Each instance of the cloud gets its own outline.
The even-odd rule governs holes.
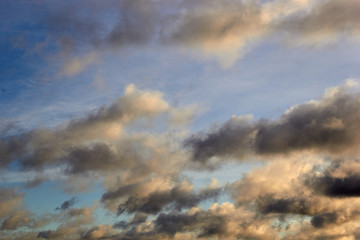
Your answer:
[[[133,208],[129,201],[125,211],[134,213],[136,217],[127,224],[132,227],[139,225],[146,220],[140,211],[156,213],[170,206],[177,209],[188,208],[208,199],[213,199],[222,193],[221,188],[215,188],[193,191],[190,186],[180,184],[182,181],[180,175],[183,167],[186,163],[186,153],[181,147],[179,139],[183,138],[183,132],[186,120],[193,110],[185,107],[184,116],[179,116],[182,108],[173,107],[168,104],[161,93],[156,91],[142,91],[137,89],[132,84],[125,89],[125,94],[108,106],[104,106],[81,118],[71,120],[54,128],[39,128],[6,136],[0,140],[1,152],[8,161],[2,162],[3,171],[7,171],[12,166],[16,165],[20,172],[24,169],[33,176],[42,171],[59,174],[62,178],[50,178],[48,179],[63,181],[64,190],[83,191],[82,181],[90,182],[101,181],[105,190],[103,201],[105,208],[111,212],[116,213],[120,204],[124,204],[129,199],[138,199]],[[33,232],[21,237],[32,239],[37,238],[62,239],[66,236],[74,236],[74,238],[96,239],[104,229],[114,232],[112,226],[104,228],[87,228],[93,221],[92,214],[93,210],[79,210],[72,208],[78,199],[71,198],[56,208],[58,212],[51,217],[52,222],[58,219],[57,227],[49,230],[46,226],[35,232],[37,228],[27,223]],[[25,220],[26,214],[20,219],[19,214],[12,216],[9,211],[3,215],[9,218],[4,219],[3,227],[10,228],[15,219]],[[159,132],[151,130],[158,121],[162,127]],[[184,124],[173,127],[175,120]],[[143,126],[141,121],[154,122]],[[154,211],[156,204],[161,208]],[[156,202],[159,198],[163,201]],[[31,217],[28,222],[33,222]]]
[[[22,207],[23,201],[23,196],[14,190],[15,189],[10,189],[1,187],[0,190],[1,194],[0,201],[0,219],[6,218],[8,216],[13,212]]]
[[[330,239],[353,238],[359,217],[358,207],[360,202],[358,197],[336,193],[338,195],[330,194],[324,190],[329,188],[326,184],[320,185],[324,177],[337,178],[343,179],[352,176],[358,172],[357,164],[359,160],[353,159],[335,159],[319,157],[312,153],[305,155],[300,153],[278,157],[256,169],[248,173],[241,179],[230,186],[232,197],[239,207],[247,206],[247,209],[257,209],[253,212],[266,219],[276,219],[280,220],[279,225],[276,226],[277,232],[282,232],[286,235],[282,239]],[[340,187],[351,188],[353,184],[344,184]]]
[[[198,135],[194,135],[185,141],[185,146],[192,149],[193,158],[195,161],[199,161],[203,163],[207,161],[210,157],[217,156],[225,156],[225,157],[233,155],[241,159],[250,153],[252,143],[256,134],[256,130],[253,126],[249,117],[233,117],[227,122],[219,128],[215,127],[216,129],[208,134],[201,133]]]
[[[48,230],[38,231],[36,235],[31,239],[39,238],[50,239],[54,239],[58,240],[63,239],[69,237],[77,239],[82,239],[84,232],[89,231],[89,225],[93,224],[94,219],[93,214],[97,206],[96,204],[90,207],[84,207],[79,209],[75,208],[70,208],[65,212],[60,212],[59,215],[51,216],[58,219],[59,225],[53,230]],[[46,229],[45,227],[41,229]]]
[[[54,234],[53,235],[52,231],[48,230],[49,231],[43,231],[38,233],[37,237],[40,238],[50,239],[53,238]]]
[[[170,37],[171,41],[182,44],[199,47],[207,54],[219,57],[221,64],[226,68],[231,67],[237,59],[245,53],[245,49],[253,42],[266,32],[266,27],[261,18],[261,5],[255,1],[251,2],[247,1],[225,1],[220,3],[216,1],[197,1],[196,3],[187,5],[185,14],[179,16],[179,24],[174,32]]]
[[[184,183],[183,184],[175,187],[167,191],[158,191],[150,193],[148,196],[141,198],[134,196],[129,197],[125,202],[119,205],[118,210],[118,214],[122,214],[124,212],[130,213],[137,212],[141,212],[151,214],[155,214],[161,212],[164,208],[171,209],[175,209],[180,210],[184,208],[189,208],[193,207],[197,205],[201,202],[210,199],[214,199],[219,196],[222,190],[221,188],[204,189],[197,193],[191,192],[191,188],[188,184]]]
[[[356,146],[360,138],[358,134],[358,122],[360,118],[359,110],[360,96],[357,92],[352,94],[347,84],[343,86],[332,88],[327,91],[320,100],[312,101],[292,107],[281,116],[279,120],[269,120],[263,119],[256,121],[251,121],[243,117],[233,117],[227,122],[220,127],[210,130],[210,133],[202,133],[192,136],[185,142],[185,146],[190,147],[193,156],[193,160],[203,163],[214,157],[235,158],[239,160],[244,160],[246,156],[253,155],[264,156],[287,153],[306,150],[314,150],[336,154],[341,153],[347,150],[356,150]]]
[[[313,190],[317,194],[322,194],[329,197],[335,197],[340,198],[345,197],[347,198],[352,197],[356,197],[360,196],[359,188],[360,184],[360,179],[357,166],[359,160],[348,159],[344,160],[336,160],[333,164],[328,167],[324,169],[324,171],[315,175],[308,174],[303,183]]]
[[[277,199],[270,196],[268,197],[264,196],[266,197],[260,197],[257,202],[259,210],[264,214],[274,213],[293,214],[300,214],[307,215],[311,214],[311,208],[310,204],[307,200],[306,198],[295,198],[285,199],[281,198]]]
[[[113,225],[113,228],[125,229],[126,228],[137,226],[142,223],[143,223],[147,220],[148,216],[147,214],[141,213],[136,213],[132,219],[129,222],[123,221],[118,222]]]
[[[45,218],[37,218],[30,212],[26,209],[23,203],[24,199],[23,198],[23,194],[20,194],[16,189],[6,188],[0,187],[0,232],[4,232],[5,238],[9,234],[11,235],[12,231],[16,231],[22,227],[27,227],[31,229],[43,226],[47,222]]]
[[[325,1],[314,2],[309,10],[293,16],[284,19],[280,23],[276,24],[276,30],[285,32],[289,37],[290,41],[296,44],[324,45],[337,41],[340,37],[351,36],[359,37],[360,30],[359,17],[357,13],[360,9],[358,0],[340,1],[342,0],[327,0]]]
[[[253,217],[251,214],[243,209],[237,209],[231,204],[227,202],[220,205],[214,203],[207,211],[200,208],[194,208],[182,213],[178,212],[162,213],[154,220],[148,224],[144,231],[137,231],[141,226],[134,230],[131,230],[120,235],[120,239],[176,239],[187,232],[186,239],[230,239],[235,237],[239,238],[260,239],[276,239],[272,229],[266,228],[263,224],[267,221],[252,222],[251,217]]]
[[[2,222],[0,230],[14,230],[20,227],[24,226],[33,227],[34,222],[31,222],[31,215],[28,211],[23,210],[17,211],[16,212],[12,214]]]
[[[65,61],[60,72],[61,75],[64,75],[68,77],[74,76],[82,72],[88,67],[93,64],[99,61],[99,59],[96,53],[95,52],[91,52],[91,53],[85,55],[80,58],[76,57],[72,59],[69,61]]]
[[[81,240],[82,239],[103,239],[110,238],[112,235],[112,230],[111,226],[107,225],[99,225],[97,226],[92,228],[86,232],[82,234]]]
[[[360,177],[358,176],[350,176],[343,178],[336,178],[329,176],[322,176],[324,177],[320,177],[313,179],[313,182],[309,183],[313,189],[317,191],[315,192],[320,192],[328,196],[339,197],[356,197],[360,196]]]
[[[145,119],[151,120],[163,114],[171,117],[174,111],[180,111],[180,109],[173,108],[163,99],[163,95],[159,92],[153,91],[141,91],[136,89],[134,85],[129,85],[125,90],[124,96],[119,98],[109,106],[104,106],[85,117],[80,119],[74,119],[63,126],[53,129],[35,129],[6,137],[0,140],[0,154],[3,160],[0,164],[5,168],[12,162],[16,162],[24,169],[40,169],[47,166],[64,165],[67,167],[67,172],[74,174],[89,171],[95,171],[116,168],[129,164],[130,158],[138,158],[137,148],[146,147],[146,143],[141,144],[141,139],[133,134],[133,137],[125,134],[122,129],[137,120]],[[116,151],[115,146],[120,148]],[[103,160],[109,164],[104,164]]]
[[[74,197],[70,199],[63,202],[60,207],[58,207],[54,210],[66,210],[73,206],[77,201],[78,200]]]
[[[277,120],[253,120],[251,116],[233,117],[223,125],[212,126],[211,132],[192,135],[183,132],[185,128],[172,128],[171,118],[174,110],[181,112],[181,108],[175,108],[168,104],[160,92],[152,91],[141,91],[130,85],[125,91],[124,95],[113,102],[81,118],[71,120],[58,127],[46,129],[36,129],[13,135],[6,135],[1,140],[3,155],[9,159],[3,165],[4,171],[15,164],[33,171],[43,167],[49,171],[54,165],[58,174],[65,174],[64,187],[80,185],[85,181],[101,182],[104,191],[99,203],[84,208],[74,208],[76,198],[71,198],[61,204],[55,213],[36,216],[23,208],[23,195],[12,189],[0,188],[0,224],[5,237],[16,239],[65,239],[127,239],[160,240],[181,239],[329,239],[354,238],[359,235],[358,224],[360,217],[359,181],[360,163],[356,146],[358,142],[359,94],[353,89],[355,82],[350,80],[344,85],[328,89],[322,98],[292,107]],[[235,181],[219,186],[214,182],[203,188],[196,188],[183,173],[190,169],[196,174],[199,166],[215,163],[221,168],[228,158],[235,158],[241,161],[266,159]],[[151,121],[156,119],[165,130],[154,131],[151,125],[142,125],[137,122],[144,119]],[[108,222],[100,224],[95,215],[100,210],[109,214]],[[233,202],[217,203],[225,197]],[[212,175],[212,171],[205,171],[206,176]],[[28,231],[17,231],[23,227]]]
[[[315,216],[311,219],[311,223],[314,227],[319,228],[324,227],[326,225],[333,223],[333,224],[337,222],[336,221],[338,217],[336,213],[325,213],[327,214],[323,214]]]
[[[78,74],[91,64],[97,61],[97,52],[143,46],[149,46],[153,44],[177,46],[198,50],[201,55],[218,59],[223,68],[228,68],[260,42],[277,39],[296,45],[321,46],[337,42],[341,39],[359,36],[360,28],[358,22],[359,0],[327,0],[323,1],[311,0],[305,0],[245,1],[226,0],[221,2],[213,0],[207,1],[202,0],[190,1],[186,0],[176,1],[152,0],[148,1],[134,0],[124,0],[120,1],[108,1],[101,3],[94,1],[88,1],[85,5],[81,2],[67,2],[52,6],[42,3],[37,3],[39,8],[47,9],[46,16],[41,16],[38,22],[45,30],[49,37],[62,48],[64,59],[60,72],[67,76],[72,76]],[[72,56],[71,52],[84,47],[90,51],[81,57]]]

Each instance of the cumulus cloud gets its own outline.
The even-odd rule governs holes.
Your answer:
[[[48,166],[59,164],[66,164],[68,173],[75,173],[100,170],[104,167],[107,169],[126,165],[130,158],[137,158],[137,148],[145,147],[146,143],[133,144],[136,142],[140,142],[138,137],[133,137],[125,135],[122,130],[124,126],[126,126],[138,119],[145,119],[150,120],[157,117],[162,114],[167,114],[171,117],[174,110],[164,99],[160,92],[152,91],[141,91],[137,89],[133,85],[129,85],[125,90],[124,96],[119,98],[109,106],[105,106],[83,118],[70,121],[65,127],[60,127],[53,129],[36,129],[3,138],[0,142],[0,155],[2,156],[1,167],[6,167],[12,162],[17,162],[24,169],[38,169]],[[119,147],[118,151],[115,150],[115,146]],[[105,160],[109,164],[103,164]]]
[[[330,197],[340,198],[345,197],[359,197],[359,188],[360,184],[359,179],[359,175],[357,166],[359,161],[356,159],[344,159],[342,160],[336,160],[328,167],[324,171],[317,174],[309,174],[303,182],[316,193],[324,195]]]
[[[101,181],[106,191],[103,196],[102,206],[114,213],[118,211],[119,205],[125,206],[126,213],[135,213],[134,219],[127,224],[134,227],[146,220],[141,212],[156,214],[170,205],[176,209],[192,207],[208,199],[213,199],[221,194],[221,188],[204,189],[198,192],[193,190],[190,184],[181,185],[180,174],[186,162],[186,153],[179,143],[184,135],[182,127],[173,128],[173,121],[184,123],[189,120],[190,108],[185,108],[184,115],[179,114],[183,108],[171,107],[160,92],[139,90],[130,84],[125,90],[124,95],[108,106],[104,106],[82,118],[74,119],[55,128],[41,129],[35,129],[6,136],[1,139],[2,168],[5,171],[15,164],[21,172],[24,169],[36,172],[56,168],[63,178],[55,180],[63,181],[65,190],[78,191],[82,181]],[[20,234],[23,239],[30,238],[63,239],[66,235],[74,238],[97,239],[118,228],[110,226],[103,227],[89,227],[93,220],[92,215],[93,209],[74,209],[77,198],[70,198],[55,209],[59,211],[50,218],[59,220],[59,227],[50,230],[43,228],[36,233]],[[28,226],[36,230],[29,215],[14,211],[5,210],[1,229],[13,229],[17,220],[16,227]],[[154,120],[159,121],[163,130],[156,132],[147,131],[154,125],[137,125],[137,121],[143,121],[149,122]],[[138,199],[132,205],[129,199]],[[18,199],[12,196],[9,203]],[[21,197],[16,207],[22,203]]]
[[[158,239],[263,239],[353,239],[359,236],[360,202],[359,195],[360,177],[360,163],[357,150],[359,113],[359,94],[352,89],[355,81],[349,81],[344,85],[328,89],[322,98],[292,107],[277,120],[253,120],[251,116],[233,117],[223,125],[214,125],[212,131],[189,136],[171,127],[163,132],[147,132],[150,127],[132,125],[140,119],[152,120],[156,118],[163,124],[170,126],[172,113],[182,109],[170,106],[159,91],[141,91],[130,85],[122,96],[108,106],[104,106],[82,118],[72,120],[54,129],[37,129],[13,135],[6,135],[1,140],[1,153],[5,160],[2,164],[4,170],[15,164],[28,169],[57,166],[68,178],[63,184],[81,184],[80,178],[101,182],[104,191],[99,202],[90,207],[74,208],[76,198],[71,198],[58,205],[57,212],[37,218],[23,207],[23,195],[12,189],[0,188],[0,230],[6,238],[19,239],[141,239],[145,240]],[[187,170],[200,170],[196,164],[217,163],[220,169],[227,158],[235,158],[241,161],[267,159],[233,182],[219,186],[214,182],[203,188],[196,188],[184,174]],[[107,212],[111,223],[98,224],[94,213],[99,209]],[[217,203],[225,197],[233,202]],[[17,231],[21,227],[29,230],[23,232]]]
[[[296,155],[277,158],[253,171],[248,173],[244,178],[232,184],[232,192],[234,200],[242,207],[245,205],[255,206],[257,213],[268,219],[279,219],[280,223],[276,228],[281,232],[286,233],[283,239],[305,239],[310,238],[329,239],[354,238],[355,231],[359,217],[359,212],[357,209],[360,202],[356,195],[344,194],[342,188],[348,189],[354,188],[353,183],[349,184],[341,181],[340,188],[337,185],[329,187],[328,181],[322,181],[324,177],[331,178],[347,179],[359,170],[355,167],[358,161],[351,159],[347,159],[339,160],[319,158],[311,154],[306,157],[302,154],[296,154]],[[342,190],[337,191],[338,187]],[[328,191],[334,188],[334,191]]]
[[[255,121],[251,121],[243,117],[233,117],[227,122],[220,127],[213,129],[208,133],[202,133],[192,136],[185,142],[185,146],[190,147],[193,156],[193,160],[203,163],[214,157],[227,157],[243,160],[250,155],[265,156],[277,154],[281,154],[305,150],[316,150],[335,154],[343,152],[347,150],[356,150],[356,146],[359,140],[358,129],[358,123],[360,119],[359,109],[360,97],[359,93],[352,93],[348,87],[350,83],[343,86],[328,89],[320,100],[315,100],[292,107],[281,116],[279,120],[269,120],[263,119]]]

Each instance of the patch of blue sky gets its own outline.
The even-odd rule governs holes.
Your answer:
[[[245,162],[241,163],[237,162],[229,162],[218,168],[214,170],[205,170],[201,171],[189,170],[184,172],[184,175],[188,178],[195,184],[196,188],[202,188],[208,186],[212,183],[213,179],[216,179],[218,183],[218,186],[223,186],[241,179],[246,173],[254,169],[265,164],[262,162],[252,162],[248,161],[250,162]]]
[[[199,171],[189,170],[184,172],[184,174],[187,178],[191,180],[197,190],[204,188],[208,186],[215,180],[218,187],[224,187],[224,194],[222,194],[214,201],[211,199],[201,202],[200,206],[204,209],[208,209],[214,202],[218,203],[219,205],[225,202],[234,202],[230,195],[226,194],[227,190],[226,189],[230,184],[242,179],[244,175],[254,169],[264,165],[264,162],[249,162],[251,161],[242,163],[236,162],[229,162],[218,168],[212,171],[208,170]]]
[[[215,122],[224,122],[232,115],[241,115],[252,114],[255,119],[264,118],[277,119],[285,110],[294,105],[302,103],[312,99],[318,99],[323,93],[324,89],[341,84],[348,78],[359,78],[360,70],[356,66],[360,64],[360,60],[357,56],[360,51],[360,45],[355,43],[349,46],[316,50],[303,47],[283,49],[276,44],[263,44],[245,56],[246,61],[239,60],[233,68],[225,73],[212,68],[208,73],[204,84],[185,97],[192,99],[201,99],[209,106],[209,110],[200,119],[197,125],[201,126],[208,125],[208,118]],[[329,76],[329,69],[333,71]]]

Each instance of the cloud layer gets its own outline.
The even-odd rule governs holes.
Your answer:
[[[359,12],[359,0],[327,0],[323,1],[311,0],[237,1],[233,0],[217,1],[213,0],[207,1],[202,0],[190,1],[186,0],[176,1],[153,0],[147,1],[138,0],[106,1],[100,2],[92,1],[67,2],[50,5],[40,2],[35,3],[38,9],[46,9],[46,16],[36,17],[31,22],[44,28],[47,38],[45,44],[54,43],[60,48],[59,59],[63,59],[59,72],[61,76],[73,76],[80,73],[90,66],[99,62],[100,58],[98,52],[135,47],[158,45],[175,46],[198,50],[201,56],[217,58],[223,67],[228,68],[260,42],[265,41],[278,41],[297,46],[302,45],[320,47],[335,43],[344,38],[358,38],[360,31],[358,12]],[[73,51],[82,49],[82,56],[74,56]]]

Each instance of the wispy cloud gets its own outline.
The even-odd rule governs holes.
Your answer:
[[[312,46],[326,46],[345,38],[359,37],[360,27],[358,23],[359,0],[344,1],[334,0],[318,1],[314,0],[266,1],[236,1],[232,0],[218,1],[205,1],[201,0],[193,1],[160,1],[122,0],[124,1],[86,2],[67,2],[52,6],[42,3],[37,3],[39,8],[44,8],[48,9],[46,16],[42,16],[38,21],[45,28],[45,32],[62,50],[60,56],[65,57],[60,72],[68,76],[77,74],[99,59],[96,52],[155,44],[162,45],[180,46],[192,49],[197,49],[201,55],[217,58],[223,67],[228,68],[232,66],[236,60],[242,57],[259,42],[277,39],[288,44]],[[80,48],[84,50],[88,46],[89,52],[81,57],[71,57],[74,50]]]

